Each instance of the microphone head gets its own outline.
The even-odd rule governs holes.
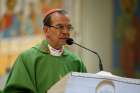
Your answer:
[[[68,45],[72,45],[74,42],[75,41],[71,38],[68,38],[66,41],[66,42]]]

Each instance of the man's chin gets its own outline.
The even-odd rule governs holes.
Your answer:
[[[61,41],[60,46],[62,46],[66,45],[66,42],[62,42]]]

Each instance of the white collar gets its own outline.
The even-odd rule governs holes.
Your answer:
[[[54,48],[48,44],[48,47],[50,51],[50,54],[54,56],[61,56],[63,52],[63,49],[65,48],[63,48],[59,50],[58,50]]]

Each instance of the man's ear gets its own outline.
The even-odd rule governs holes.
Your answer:
[[[48,27],[44,26],[43,29],[44,33],[46,34],[48,30]]]
[[[49,28],[45,26],[43,28],[44,33],[46,38],[48,38],[48,34]]]

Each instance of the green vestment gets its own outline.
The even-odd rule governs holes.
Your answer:
[[[86,69],[84,65],[78,57],[76,56],[71,52],[64,48],[64,51],[62,55],[60,56],[54,56],[50,55],[48,47],[47,48],[48,44],[46,40],[45,39],[42,43],[35,46],[20,54],[17,59],[10,73],[5,86],[4,93],[45,93],[45,92],[47,93],[47,90],[54,84],[58,81],[65,75],[70,72],[86,72]]]

